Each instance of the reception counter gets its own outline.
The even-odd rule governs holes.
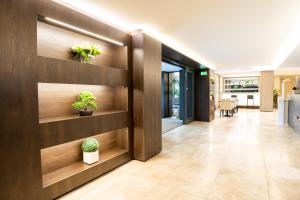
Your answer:
[[[288,102],[288,122],[289,126],[291,126],[296,132],[300,133],[300,118],[299,120],[300,114],[300,94],[294,94],[290,96]]]
[[[249,95],[253,95],[254,99],[255,100],[249,99],[248,104],[250,106],[252,106],[259,107],[260,103],[260,93],[258,92],[243,92],[238,93],[222,93],[222,94],[221,98],[224,99],[232,98],[232,95],[236,95],[238,100],[238,106],[244,107],[242,106],[247,106],[247,96]]]

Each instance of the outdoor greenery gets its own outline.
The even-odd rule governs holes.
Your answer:
[[[77,101],[72,104],[73,109],[81,111],[93,110],[97,109],[96,97],[91,92],[87,91],[82,91],[77,98]]]
[[[174,96],[174,98],[179,98],[180,93],[179,89],[180,85],[180,83],[178,79],[174,78],[172,81],[172,85],[173,89],[172,92],[173,90],[173,94],[170,94]]]
[[[98,150],[99,149],[99,145],[98,141],[94,138],[88,138],[84,140],[84,143],[83,141],[81,148],[82,146],[82,151],[85,152],[94,152]]]
[[[102,53],[99,48],[98,46],[89,44],[90,43],[85,43],[82,45],[76,45],[72,46],[72,52],[75,56],[79,57],[82,63],[91,63],[91,60],[95,58],[95,56],[100,55]]]

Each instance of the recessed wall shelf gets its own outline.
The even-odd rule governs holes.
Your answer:
[[[100,153],[100,159],[97,163],[90,165],[86,164],[81,161],[75,163],[46,174],[43,175],[43,187],[47,187],[54,184],[59,182],[65,179],[73,176],[79,173],[83,172],[88,173],[86,171],[96,166],[99,168],[103,167],[107,162],[109,160],[114,158],[118,160],[119,160],[118,156],[124,159],[124,158],[128,157],[128,150],[116,147]]]
[[[127,70],[123,69],[108,67],[104,66],[100,66],[89,64],[84,64],[79,62],[73,61],[50,58],[38,56],[38,81],[46,83],[56,83],[79,84],[101,85],[116,86],[127,86]]]
[[[77,115],[73,115],[62,117],[40,119],[40,124],[39,126],[41,138],[41,147],[44,148],[57,145],[79,139],[87,137],[92,136],[96,133],[102,133],[126,127],[128,126],[128,111],[111,111],[109,112],[101,112],[95,113],[91,116],[81,117]]]
[[[41,165],[43,189],[43,199],[54,199],[123,164],[132,159],[132,74],[132,36],[69,8],[62,6],[55,1],[41,0],[38,4],[38,9],[36,26],[37,60],[37,76],[40,145]],[[96,112],[91,116],[80,117],[71,106],[82,91],[89,91],[95,95],[98,107]],[[86,137],[93,137],[100,142],[100,161],[91,165],[83,163],[81,145]],[[82,45],[86,43],[96,45],[103,52],[94,58],[90,64],[81,63],[79,58],[73,55],[71,49],[73,45]],[[40,16],[48,16],[47,20]]]
[[[70,30],[73,31],[77,32],[81,34],[85,34],[86,35],[94,38],[97,39],[103,40],[103,41],[111,43],[116,45],[123,46],[125,45],[123,43],[106,37],[89,31],[66,23],[52,18],[46,17],[39,15],[38,18],[41,21],[55,25],[59,27],[65,28]]]
[[[129,151],[124,149],[118,148],[114,148],[100,154],[100,159],[97,163],[90,165],[83,163],[80,161],[65,167],[49,173],[43,175],[42,180],[43,178],[43,188],[44,196],[48,199],[52,199],[65,193],[93,179],[98,176],[102,175],[111,170],[127,162],[131,159],[130,156]]]

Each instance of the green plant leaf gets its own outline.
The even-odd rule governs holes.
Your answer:
[[[77,101],[72,104],[73,109],[78,110],[96,110],[97,108],[96,97],[91,92],[87,91],[83,91],[78,95],[77,100]]]
[[[83,142],[81,147],[83,152],[94,152],[98,150],[100,145],[99,145],[98,141],[94,138],[90,137],[91,138],[86,138]]]
[[[99,55],[103,52],[100,51],[99,47],[95,45],[91,45],[87,43],[86,43],[82,45],[76,45],[72,46],[72,53],[76,56],[82,58],[83,58],[84,62],[89,63],[91,63],[91,60],[95,58],[95,56]]]

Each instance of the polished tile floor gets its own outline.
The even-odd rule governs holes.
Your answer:
[[[163,150],[160,154],[146,162],[132,161],[72,192],[61,198],[65,200],[76,199],[96,200],[100,199],[107,200],[182,200],[300,200],[300,134],[297,134],[288,127],[280,127],[277,123],[277,113],[261,113],[256,110],[242,110],[232,118],[220,118],[218,115],[212,123],[196,122],[182,126],[167,133],[163,134]]]
[[[169,131],[182,125],[183,123],[183,121],[179,119],[175,118],[162,118],[162,133],[165,133]]]

